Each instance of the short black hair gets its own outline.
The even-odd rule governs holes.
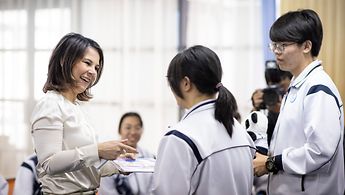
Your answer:
[[[289,78],[291,81],[292,75],[291,73],[287,71],[283,71],[277,68],[267,68],[269,69],[265,69],[265,76],[266,84],[269,85],[276,85],[280,83],[283,80],[287,78]]]
[[[302,9],[300,10],[287,12],[276,20],[273,24],[270,30],[270,39],[274,42],[293,42],[301,44],[308,40],[312,42],[312,46],[311,53],[313,57],[318,56],[321,46],[323,37],[323,30],[321,21],[317,13],[310,9]]]

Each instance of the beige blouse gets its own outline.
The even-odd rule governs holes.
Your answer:
[[[95,134],[93,129],[85,119],[78,103],[73,103],[63,97],[60,93],[53,91],[48,91],[42,99],[38,102],[33,111],[31,118],[31,123],[32,135],[34,147],[38,157],[37,174],[42,184],[44,193],[55,194],[68,194],[76,192],[84,192],[96,189],[99,186],[101,174],[110,175],[118,171],[109,164],[101,168],[104,170],[98,170],[97,166],[100,162]]]

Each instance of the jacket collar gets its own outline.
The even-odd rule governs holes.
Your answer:
[[[293,87],[295,88],[299,88],[304,82],[307,78],[315,69],[319,69],[320,67],[321,71],[323,69],[321,65],[322,62],[319,60],[315,60],[306,67],[296,78],[294,77],[293,77],[289,88]]]
[[[203,107],[210,105],[213,105],[214,104],[216,100],[214,99],[207,99],[209,100],[205,100],[200,102],[189,109],[182,118],[182,120],[183,120],[189,116],[189,115],[197,110],[198,110]]]

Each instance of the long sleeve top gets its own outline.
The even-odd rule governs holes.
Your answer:
[[[32,113],[31,122],[32,135],[34,146],[38,159],[37,171],[38,177],[43,186],[42,191],[46,193],[63,194],[78,192],[90,191],[94,190],[99,186],[100,178],[100,171],[95,167],[100,161],[98,154],[98,149],[94,130],[84,117],[84,113],[81,111],[80,106],[77,102],[71,102],[59,93],[55,91],[48,91],[42,99],[37,104]],[[107,166],[103,166],[103,169],[107,169]],[[112,171],[118,171],[113,169]]]
[[[247,195],[251,193],[253,182],[253,168],[252,161],[254,157],[255,149],[254,144],[244,128],[234,119],[233,133],[231,138],[222,124],[214,118],[215,104],[215,100],[212,99],[201,102],[190,109],[185,115],[179,123],[170,128],[168,133],[162,139],[159,146],[153,181],[153,189],[152,194],[159,195],[186,195],[190,194],[201,195],[208,195],[212,194],[223,195]]]
[[[344,124],[343,105],[338,90],[332,81],[322,68],[320,61],[316,60],[307,66],[298,77],[292,79],[288,92],[283,99],[280,114],[273,135],[269,151],[271,155],[276,157],[277,166],[281,170],[276,174],[270,174],[269,181],[269,194],[330,194],[335,195],[344,193],[344,163],[343,144]]]

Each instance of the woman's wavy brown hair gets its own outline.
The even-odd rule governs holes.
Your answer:
[[[50,90],[54,90],[60,92],[64,91],[69,88],[75,86],[75,81],[72,75],[72,69],[75,63],[84,57],[86,49],[90,47],[96,49],[100,57],[99,64],[99,68],[97,71],[97,77],[92,85],[91,85],[83,92],[77,95],[77,99],[81,101],[87,101],[92,98],[92,94],[90,92],[90,88],[96,84],[97,84],[101,76],[103,68],[104,60],[103,52],[101,48],[98,43],[91,39],[76,33],[69,33],[62,38],[57,45],[53,51],[49,62],[47,79],[45,84],[43,88],[43,92],[45,93]]]

